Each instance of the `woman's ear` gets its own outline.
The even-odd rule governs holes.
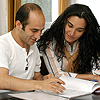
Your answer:
[[[17,29],[22,29],[22,25],[20,21],[18,19],[15,23]]]

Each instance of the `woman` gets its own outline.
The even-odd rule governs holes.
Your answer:
[[[68,75],[73,77],[85,79],[90,80],[95,79],[100,82],[100,77],[97,75],[93,75],[92,72],[93,69],[98,69],[99,67],[99,62],[100,40],[100,30],[99,25],[96,19],[91,10],[88,6],[80,4],[74,4],[65,9],[65,10],[55,21],[51,26],[50,28],[45,31],[38,42],[38,46],[41,53],[42,52],[45,63],[49,73],[53,74],[57,77],[59,77],[63,74],[64,75]]]

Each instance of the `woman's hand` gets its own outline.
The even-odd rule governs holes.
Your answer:
[[[77,74],[76,78],[85,79],[85,80],[89,80],[94,81],[92,80],[97,80],[97,82],[100,82],[100,76],[99,75],[87,74]]]
[[[92,79],[93,77],[92,81],[93,79],[96,80],[98,81],[96,82],[100,82],[100,76],[98,75],[92,75]]]

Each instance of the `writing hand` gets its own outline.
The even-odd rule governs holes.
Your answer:
[[[58,94],[59,92],[63,92],[65,89],[66,91],[65,86],[64,88],[61,84],[65,85],[65,83],[61,80],[57,78],[52,78],[48,79],[41,81],[39,85],[38,85],[40,90],[48,91],[52,91]]]

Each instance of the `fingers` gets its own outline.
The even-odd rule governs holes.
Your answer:
[[[61,84],[65,85],[65,82],[60,79],[56,78],[51,78],[47,81],[51,84],[52,83],[59,83],[61,86]]]
[[[65,92],[63,91],[66,90],[66,88],[62,86],[62,85],[57,82],[52,82],[51,84],[50,82],[52,89],[52,91],[57,93],[61,92]]]
[[[61,84],[57,83],[53,83],[53,86],[52,87],[56,89],[58,93],[60,92],[64,92],[65,89],[66,91],[65,86],[64,88]]]
[[[49,75],[45,75],[43,78],[45,79],[54,78],[56,77],[52,74],[47,74]]]
[[[55,85],[61,89],[64,90],[66,90],[66,88],[60,84],[58,83],[53,84]]]
[[[60,93],[57,91],[58,90],[52,87],[51,90],[52,91],[58,94]]]
[[[98,80],[96,81],[100,82],[100,76],[98,75],[93,75],[92,81],[93,80]]]
[[[53,74],[49,74],[45,76],[42,78],[47,79],[51,79],[51,82],[59,82],[57,83],[61,84],[65,85],[65,82],[60,79],[56,78]]]
[[[50,89],[52,91],[58,94],[59,93],[63,93],[65,91],[63,90],[62,89],[58,87],[53,85]]]
[[[94,79],[98,81],[96,82],[100,82],[100,76],[99,76]]]
[[[49,78],[51,79],[47,79],[43,81],[42,82],[41,87],[42,85],[41,89],[48,91],[52,91],[58,94],[60,92],[64,92],[65,89],[66,91],[65,87],[62,86],[62,84],[65,84],[64,81],[60,80],[62,79],[54,78]]]
[[[55,80],[57,83],[65,85],[65,82],[60,79],[56,78]]]

